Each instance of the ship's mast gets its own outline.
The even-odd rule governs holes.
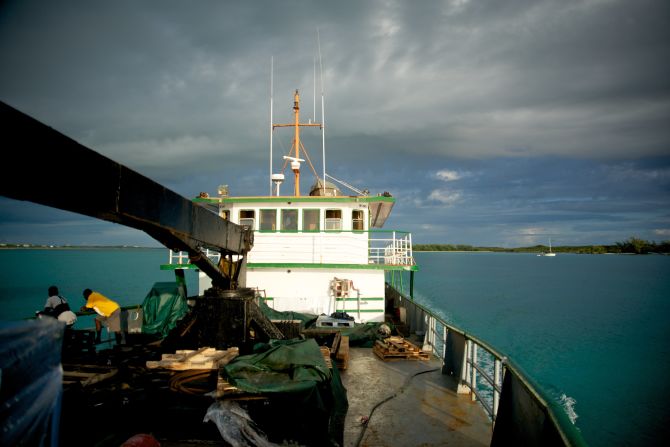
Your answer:
[[[292,147],[290,152],[291,156],[284,156],[284,159],[291,161],[291,168],[294,174],[294,196],[299,197],[300,195],[300,162],[305,160],[300,158],[300,149],[302,145],[300,138],[300,127],[321,127],[321,124],[309,122],[310,123],[300,123],[300,99],[299,92],[297,89],[294,94],[294,104],[293,108],[294,114],[294,122],[291,124],[273,124],[273,129],[277,127],[294,127],[294,137]]]

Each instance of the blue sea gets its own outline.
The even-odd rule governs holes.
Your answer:
[[[436,309],[446,321],[479,337],[512,359],[540,385],[545,397],[560,402],[590,446],[639,446],[664,444],[669,435],[670,413],[670,256],[578,255],[560,254],[554,258],[523,254],[493,253],[415,253],[420,269],[415,278],[415,299]],[[158,269],[160,264],[167,263],[168,253],[165,249],[71,249],[67,250],[0,250],[0,315],[3,320],[15,320],[31,316],[45,304],[47,288],[55,283],[76,309],[83,304],[82,290],[86,288],[97,290],[124,305],[142,302],[154,282],[174,280],[174,273]],[[186,272],[189,295],[197,292],[196,273]],[[88,327],[91,322],[82,319],[76,324]]]
[[[540,385],[545,396],[561,403],[590,446],[642,446],[666,444],[670,431],[670,256],[584,255],[559,254],[555,257],[541,257],[531,254],[489,253],[416,253],[420,268],[415,281],[415,299],[439,310],[446,321],[479,337],[512,359]]]

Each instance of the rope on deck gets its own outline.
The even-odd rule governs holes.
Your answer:
[[[393,394],[387,397],[375,405],[370,412],[369,415],[362,425],[362,429],[356,442],[355,446],[358,447],[362,441],[373,414],[377,408],[401,394],[402,394],[409,385],[413,378],[419,375],[434,372],[439,370],[442,368],[436,368],[432,369],[418,372],[408,377],[404,384]]]

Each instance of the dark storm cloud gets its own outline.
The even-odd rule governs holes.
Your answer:
[[[322,119],[313,113],[313,78],[319,28],[323,60],[329,173],[362,189],[394,191],[398,198],[394,221],[429,238],[474,243],[514,242],[514,234],[566,231],[572,239],[625,238],[639,226],[648,238],[670,234],[670,222],[657,211],[669,207],[667,169],[670,158],[670,64],[669,2],[648,0],[444,1],[297,2],[168,1],[66,2],[5,1],[0,8],[0,98],[80,142],[188,196],[228,183],[235,194],[266,194],[267,174],[270,57],[274,57],[275,121],[290,121],[293,90],[301,89],[303,118]],[[319,135],[304,135],[315,164],[320,165]],[[442,169],[469,174],[453,182],[434,177]],[[290,147],[290,135],[276,133],[276,155]],[[609,230],[597,232],[599,221]],[[612,222],[629,222],[617,229]]]

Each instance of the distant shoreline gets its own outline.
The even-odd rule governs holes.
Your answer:
[[[510,248],[497,247],[493,246],[475,246],[467,244],[445,244],[441,243],[421,244],[413,244],[412,247],[414,252],[490,252],[513,253],[535,253],[539,254],[552,252],[557,254],[562,253],[585,254],[654,254],[667,255],[670,251],[670,241],[663,241],[659,243],[652,241],[648,241],[634,237],[630,237],[629,239],[611,244],[577,245],[546,246],[542,244],[530,246]]]
[[[466,244],[413,244],[411,249],[415,252],[421,252],[425,253],[436,252],[471,253],[481,252],[486,253],[530,253],[539,254],[551,252],[555,253],[590,254],[651,254],[666,255],[670,254],[670,241],[654,242],[632,237],[627,240],[610,244],[584,245],[568,245],[549,247],[540,244],[532,246],[510,248],[486,246],[474,246]],[[77,246],[73,245],[32,244],[18,243],[0,243],[0,250],[120,250],[165,250],[166,248],[161,246],[109,245],[81,245]]]

